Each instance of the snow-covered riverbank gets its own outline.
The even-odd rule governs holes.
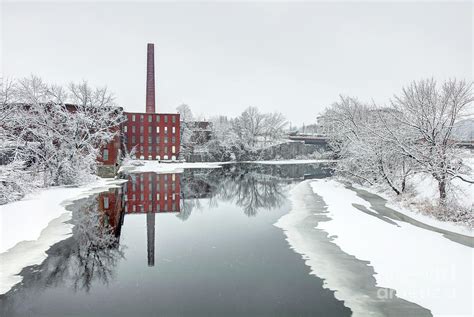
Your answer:
[[[334,162],[333,160],[298,160],[279,160],[257,161],[249,161],[237,162],[233,161],[229,162],[169,162],[165,163],[151,160],[131,160],[124,162],[120,170],[122,172],[137,173],[144,172],[167,173],[182,173],[186,169],[200,169],[219,168],[223,165],[228,164],[242,163],[249,164],[276,165],[284,165],[307,164],[327,163]]]
[[[97,180],[87,185],[76,187],[55,187],[41,190],[36,193],[28,195],[21,200],[0,206],[0,223],[1,227],[0,236],[0,294],[7,292],[12,286],[21,281],[22,277],[17,275],[25,267],[41,263],[46,257],[46,252],[50,246],[70,236],[72,225],[65,223],[71,219],[71,212],[65,208],[75,200],[89,196],[119,185],[125,180],[104,179],[98,178]]]
[[[445,235],[413,225],[408,222],[389,217],[373,207],[370,201],[360,198],[356,192],[333,180],[316,180],[310,183],[315,194],[321,197],[327,209],[318,211],[330,220],[316,222],[315,230],[323,230],[342,251],[373,266],[375,272],[376,286],[383,287],[377,294],[377,299],[381,301],[389,299],[395,295],[391,290],[395,290],[397,296],[410,302],[418,304],[430,310],[436,316],[473,316],[473,257],[472,238],[466,236],[462,239],[469,245],[459,243],[449,239]],[[361,296],[359,291],[355,291],[335,276],[334,270],[325,265],[323,260],[313,258],[322,255],[312,248],[312,241],[305,238],[301,231],[301,224],[304,220],[299,210],[293,210],[276,224],[284,229],[290,244],[296,251],[304,256],[313,273],[326,279],[328,288],[336,290],[336,295],[343,299],[353,311],[357,311],[359,316],[363,316],[364,308],[369,310],[378,302],[369,296]],[[357,278],[357,273],[353,274],[345,280]],[[294,206],[301,206],[301,202],[293,201]],[[339,269],[340,274],[344,275],[349,273]],[[310,184],[306,181],[302,186]]]

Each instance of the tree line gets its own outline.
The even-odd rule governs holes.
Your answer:
[[[467,115],[472,115],[472,106],[473,98],[472,83],[460,80],[448,80],[440,84],[432,78],[411,83],[402,89],[401,93],[393,97],[387,105],[381,106],[374,103],[364,103],[353,97],[341,96],[339,101],[327,108],[322,118],[325,132],[328,134],[330,145],[338,158],[336,172],[340,175],[365,184],[386,186],[398,196],[407,191],[407,180],[415,174],[432,177],[436,182],[441,205],[446,205],[451,184],[454,179],[473,184],[472,170],[463,162],[463,149],[458,146],[458,140],[452,135],[455,124]]]
[[[182,119],[181,153],[185,156],[191,152],[207,153],[208,159],[213,161],[246,160],[254,153],[261,149],[277,144],[283,140],[285,136],[288,123],[286,119],[282,114],[277,112],[269,113],[264,113],[255,107],[248,107],[238,116],[234,118],[230,118],[226,116],[214,116],[209,119],[210,124],[208,128],[211,132],[207,137],[203,134],[201,138],[195,136],[200,134],[196,129],[192,129],[185,123],[197,121],[188,105],[182,105],[176,108]]]

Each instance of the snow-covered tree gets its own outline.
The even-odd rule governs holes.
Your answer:
[[[232,129],[242,144],[252,149],[260,148],[274,143],[278,141],[283,137],[287,123],[284,117],[281,113],[262,113],[255,107],[249,107],[243,111],[241,115],[236,118],[232,121]]]
[[[458,178],[466,182],[474,183],[474,180],[467,177],[463,174],[463,165],[460,159],[460,150],[457,146],[457,142],[453,136],[453,128],[468,110],[474,100],[472,88],[472,83],[456,80],[448,80],[440,85],[433,79],[417,81],[404,88],[399,96],[395,96],[391,103],[392,108],[397,112],[391,117],[396,123],[394,128],[389,128],[391,139],[395,144],[400,153],[412,159],[417,164],[420,171],[431,175],[438,183],[439,195],[442,202],[446,199],[447,187],[452,179]]]
[[[47,84],[40,77],[33,76],[2,85],[0,124],[1,148],[8,147],[8,156],[16,166],[23,166],[30,176],[36,179],[42,178],[44,186],[78,183],[95,170],[96,162],[101,146],[110,141],[117,132],[117,127],[123,119],[121,110],[114,104],[112,95],[104,88],[92,88],[85,82],[64,87]],[[1,119],[6,116],[8,120]]]
[[[194,117],[190,107],[186,104],[182,104],[176,108],[177,111],[180,115],[180,120],[184,122],[194,121]]]
[[[360,103],[356,98],[344,97],[326,111],[324,118],[331,146],[340,159],[337,164],[337,171],[342,175],[349,176],[367,183],[386,183],[397,195],[405,191],[407,178],[410,174],[421,173],[431,176],[437,181],[440,201],[444,204],[450,182],[455,178],[472,183],[473,178],[466,175],[466,167],[461,160],[460,149],[453,135],[453,129],[473,102],[472,84],[463,81],[449,80],[439,86],[433,79],[416,82],[403,89],[402,94],[394,97],[388,108]]]

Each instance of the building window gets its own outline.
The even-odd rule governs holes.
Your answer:
[[[140,115],[140,122],[143,122],[144,120],[144,115],[142,115],[144,114]]]
[[[142,135],[144,131],[144,127],[142,126],[140,126],[140,132]]]
[[[160,128],[158,125],[156,128],[156,133],[159,133],[160,132]]]
[[[148,138],[148,143],[151,144],[152,142],[152,138],[150,135]]]
[[[134,113],[132,116],[132,122],[135,122],[136,119]]]
[[[106,161],[109,159],[109,151],[108,149],[104,149],[103,152],[103,160]]]
[[[152,127],[150,126],[148,126],[148,133],[151,134],[152,132]]]
[[[164,133],[167,134],[168,132],[168,127],[164,127]]]
[[[104,209],[108,209],[109,207],[109,200],[107,196],[104,196],[103,199],[103,203]]]
[[[160,143],[159,138],[159,136],[157,136],[156,139],[156,144],[159,144]]]
[[[152,199],[152,195],[153,194],[149,193],[148,198],[149,201],[153,200]]]
[[[172,134],[175,134],[175,130],[176,132],[174,125],[172,128]]]
[[[174,144],[172,147],[172,152],[173,154],[177,152],[176,151]]]
[[[172,118],[172,123],[175,123],[176,121],[176,116],[173,115]]]
[[[127,133],[127,125],[125,125],[124,128],[124,132]]]
[[[173,135],[172,137],[172,143],[174,144],[176,141],[176,139]]]
[[[166,135],[164,138],[164,143],[168,143],[168,138]]]
[[[158,192],[156,195],[156,198],[159,202],[160,198],[160,194]]]
[[[151,124],[152,120],[152,115],[148,115],[148,122],[150,122]]]
[[[168,116],[166,115],[164,115],[164,122],[167,123],[168,121]]]
[[[144,142],[144,138],[143,135],[140,135],[140,143],[143,143]]]
[[[148,149],[148,150],[149,155],[152,151],[152,146],[149,146]]]
[[[132,144],[135,144],[136,142],[136,138],[133,134],[132,139]]]
[[[140,196],[141,203],[142,202],[144,201],[144,193],[141,193]]]
[[[160,122],[160,115],[157,115],[156,117],[156,121],[159,122]]]

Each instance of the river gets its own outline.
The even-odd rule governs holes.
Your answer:
[[[187,169],[182,173],[158,174],[151,172],[124,174],[128,181],[120,188],[114,189],[77,201],[69,208],[72,212],[73,233],[70,237],[52,246],[45,261],[40,265],[24,268],[21,273],[23,281],[0,298],[0,316],[276,316],[363,316],[365,311],[374,316],[432,316],[428,310],[416,304],[396,297],[379,301],[376,295],[380,288],[376,286],[373,267],[345,253],[322,231],[312,230],[317,222],[324,220],[324,204],[306,188],[299,189],[300,198],[312,200],[314,215],[301,230],[312,243],[319,260],[320,273],[311,270],[302,252],[289,243],[293,237],[274,224],[293,208],[288,199],[290,190],[310,179],[321,179],[330,176],[332,168],[328,164],[272,165],[248,164],[229,164],[215,169]]]

